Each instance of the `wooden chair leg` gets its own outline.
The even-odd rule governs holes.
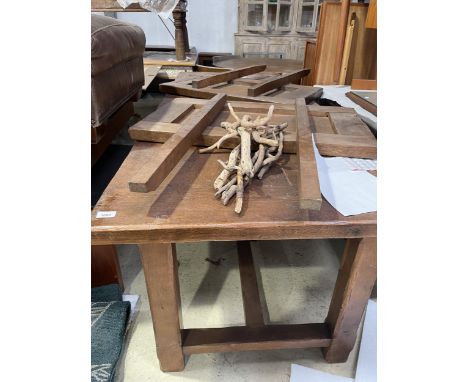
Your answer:
[[[327,348],[323,348],[324,354],[326,361],[333,363],[338,362],[345,362],[354,346],[356,340],[358,327],[374,285],[376,278],[376,238],[366,238],[362,239],[348,239],[343,256],[326,322],[330,329],[332,339],[331,343]]]
[[[182,351],[181,336],[181,326],[182,322],[181,317],[179,284],[175,244],[158,243],[139,245],[141,258],[144,271],[156,342],[157,355],[159,360],[161,370],[165,372],[180,371],[184,369],[184,356]]]

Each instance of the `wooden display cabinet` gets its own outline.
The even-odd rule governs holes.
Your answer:
[[[235,34],[235,54],[245,57],[260,56],[271,58],[277,58],[303,60],[306,41],[315,38],[317,30],[320,11],[322,0],[239,0],[238,33]]]

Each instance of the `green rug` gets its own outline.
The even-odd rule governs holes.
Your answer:
[[[130,312],[130,303],[122,300],[122,296],[117,284],[114,284],[106,286],[92,289],[91,310],[91,382],[105,382],[112,381],[115,373],[115,369],[121,352],[125,333],[127,320]]]

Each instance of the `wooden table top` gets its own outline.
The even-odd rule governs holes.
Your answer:
[[[261,181],[256,179],[249,186],[244,195],[244,209],[240,216],[235,213],[232,200],[227,206],[223,206],[220,200],[214,197],[213,182],[221,170],[218,159],[226,160],[229,153],[200,154],[192,147],[162,184],[154,191],[147,193],[136,193],[129,190],[128,181],[142,164],[152,159],[161,144],[146,142],[136,142],[132,150],[92,211],[92,244],[99,244],[166,242],[187,242],[202,241],[322,238],[344,238],[376,236],[377,212],[347,217],[342,216],[324,199],[320,211],[300,210],[299,206],[297,182],[298,174],[297,157],[293,154],[282,156],[277,165],[273,166]],[[116,216],[111,218],[95,218],[98,211],[116,211]]]

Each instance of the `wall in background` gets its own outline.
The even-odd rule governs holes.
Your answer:
[[[198,52],[227,52],[234,53],[234,33],[237,33],[238,0],[188,0],[187,24],[189,37],[190,47],[195,46]],[[147,45],[174,45],[174,41],[156,14],[148,12],[143,13],[137,12],[116,13],[118,19],[134,23],[141,27],[144,31],[146,36]],[[171,21],[167,19],[163,19],[174,36],[174,27]]]

